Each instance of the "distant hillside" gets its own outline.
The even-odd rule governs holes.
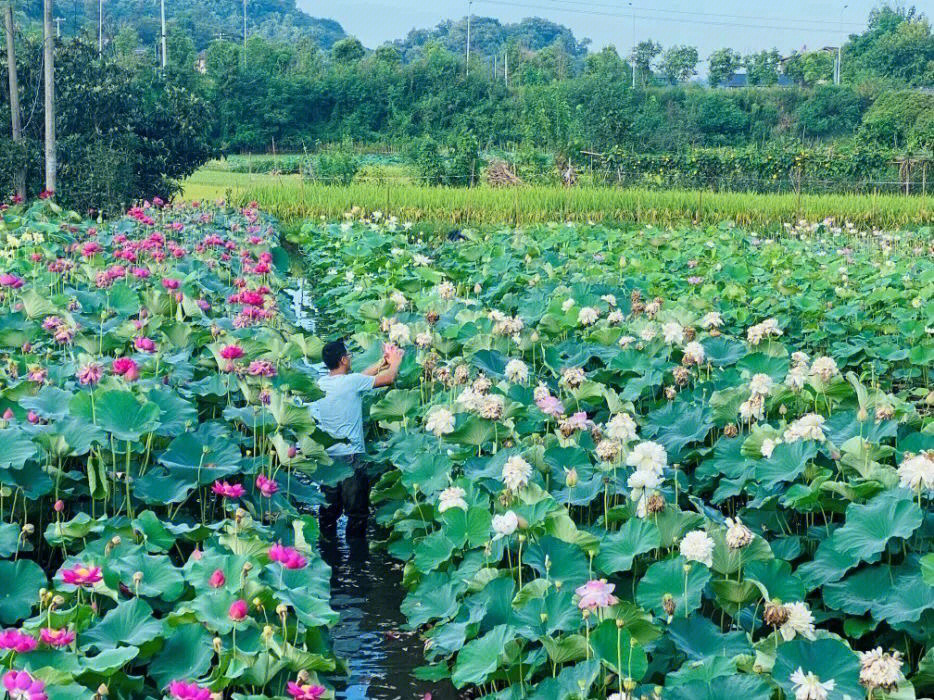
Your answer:
[[[347,36],[342,27],[336,20],[312,17],[297,8],[295,0],[248,0],[247,9],[248,32],[271,39],[291,42],[307,36],[324,49],[329,49],[337,41]],[[243,4],[241,0],[166,0],[166,17],[169,25],[183,30],[193,40],[197,51],[206,48],[215,38],[241,39],[243,23]],[[154,46],[159,38],[159,2],[155,0],[104,0],[104,26],[105,40],[114,38],[122,28],[129,27],[135,28],[141,47]],[[98,0],[57,0],[55,15],[61,19],[62,32],[67,36],[87,31],[97,36],[98,14]],[[41,21],[41,3],[37,0],[20,1],[18,9],[31,21]]]
[[[534,51],[538,51],[557,44],[572,58],[582,58],[587,54],[589,39],[578,41],[570,29],[562,25],[538,17],[528,18],[516,23],[501,24],[496,18],[474,16],[471,21],[471,53],[489,58],[502,54],[508,46]],[[393,45],[402,55],[405,60],[411,60],[417,57],[428,42],[437,42],[453,53],[462,55],[466,52],[467,18],[456,21],[447,20],[430,29],[414,29],[403,39],[395,41]]]

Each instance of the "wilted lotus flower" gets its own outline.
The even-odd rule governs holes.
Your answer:
[[[607,583],[605,579],[592,580],[582,586],[578,587],[575,592],[580,598],[578,605],[579,609],[594,611],[614,605],[620,601],[612,594],[615,588],[614,584]]]
[[[425,425],[425,429],[430,432],[439,437],[443,435],[450,434],[454,429],[454,415],[444,407],[437,406],[432,408],[426,417]]]
[[[504,372],[507,379],[515,383],[523,384],[528,380],[529,372],[528,366],[521,360],[513,358],[506,364]]]
[[[868,652],[859,652],[861,668],[859,679],[861,684],[870,690],[879,688],[887,692],[891,692],[897,689],[902,676],[901,672],[902,662],[900,654],[897,650],[891,654],[883,652],[880,646]]]
[[[81,385],[90,386],[96,385],[102,377],[103,373],[103,368],[98,364],[93,361],[79,368],[76,374],[78,381]]]
[[[741,521],[737,516],[736,520],[728,518],[726,521],[727,526],[726,541],[729,548],[735,550],[746,547],[753,540],[753,534]]]
[[[829,692],[833,690],[835,686],[835,680],[832,679],[822,683],[819,678],[811,671],[804,673],[803,669],[800,667],[790,676],[790,680],[794,685],[795,700],[827,700]]]

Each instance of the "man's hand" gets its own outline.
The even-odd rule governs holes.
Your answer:
[[[393,344],[385,344],[384,349],[383,361],[389,366],[374,377],[374,387],[378,388],[391,385],[395,380],[398,374],[399,368],[404,356],[404,350]]]

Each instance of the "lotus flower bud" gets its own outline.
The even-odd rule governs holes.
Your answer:
[[[133,574],[132,578],[134,585],[138,586],[143,579],[143,574],[141,571],[137,571]]]
[[[309,675],[307,671],[303,669],[297,675],[297,679],[300,684],[308,683],[309,679]]]
[[[861,406],[857,413],[857,417],[860,422],[865,422],[868,418],[868,413],[865,408]]]
[[[273,627],[269,625],[265,625],[263,629],[262,635],[264,639],[268,642],[272,637],[274,633]]]
[[[626,678],[623,682],[623,686],[627,693],[631,693],[636,687],[636,682],[631,678]]]
[[[579,477],[577,472],[575,468],[572,468],[566,472],[566,484],[569,488],[573,488],[577,485],[579,481]]]
[[[58,607],[64,604],[65,600],[63,596],[59,595],[55,595],[52,600],[51,607]]]
[[[253,565],[249,562],[245,562],[242,568],[242,575],[245,576],[253,569]]]
[[[53,508],[56,513],[61,513],[64,509],[64,502],[60,499],[55,501]]]
[[[222,642],[221,637],[214,637],[212,642],[213,648],[216,654],[221,654],[222,650]]]
[[[253,606],[259,610],[263,610],[263,605],[262,600],[258,597],[254,597],[251,602]]]
[[[618,618],[616,620],[616,627],[621,628],[625,626],[625,620]]]
[[[283,618],[287,615],[288,607],[285,603],[281,603],[277,605],[275,610],[277,615]]]
[[[783,416],[787,414],[787,409],[785,405],[783,404],[781,405],[780,405],[778,410],[779,414]]]

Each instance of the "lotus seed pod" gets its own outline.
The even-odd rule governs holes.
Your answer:
[[[666,614],[669,618],[673,617],[676,608],[676,604],[674,598],[669,594],[664,594],[662,601],[662,606]]]
[[[111,540],[110,542],[114,547],[118,546],[122,543],[122,539],[119,535],[115,535]]]
[[[654,493],[647,499],[646,506],[646,510],[650,513],[657,513],[663,511],[667,505],[664,496],[659,493]]]
[[[249,562],[245,562],[242,568],[242,575],[246,575],[253,569],[253,565]]]
[[[134,584],[138,586],[143,579],[143,574],[141,571],[137,571],[133,574],[132,579]]]
[[[265,625],[263,629],[262,635],[264,639],[269,640],[273,636],[274,632],[273,627],[269,625]]]
[[[626,678],[623,682],[623,686],[626,691],[630,693],[634,690],[636,686],[636,682],[631,678]]]
[[[277,615],[284,618],[287,615],[288,607],[285,603],[281,603],[277,605],[275,610]]]
[[[213,638],[212,645],[214,650],[217,655],[221,654],[222,650],[222,642],[221,638],[217,636]]]
[[[569,488],[573,488],[579,483],[579,479],[578,473],[575,468],[571,468],[566,475],[566,484]]]
[[[34,533],[35,529],[34,525],[29,523],[25,523],[22,528],[22,533],[25,535],[30,535]]]
[[[723,431],[723,435],[729,438],[735,437],[738,433],[738,427],[733,423],[729,423],[724,427]]]
[[[307,671],[303,669],[297,675],[297,679],[300,684],[308,683],[310,677]]]
[[[65,601],[64,597],[60,595],[55,595],[52,600],[52,606],[57,607],[62,605]]]
[[[781,602],[777,600],[772,600],[767,603],[763,613],[763,618],[766,623],[774,628],[780,627],[788,620],[789,612]]]
[[[97,695],[103,697],[109,695],[109,689],[107,685],[102,683],[97,690]]]

